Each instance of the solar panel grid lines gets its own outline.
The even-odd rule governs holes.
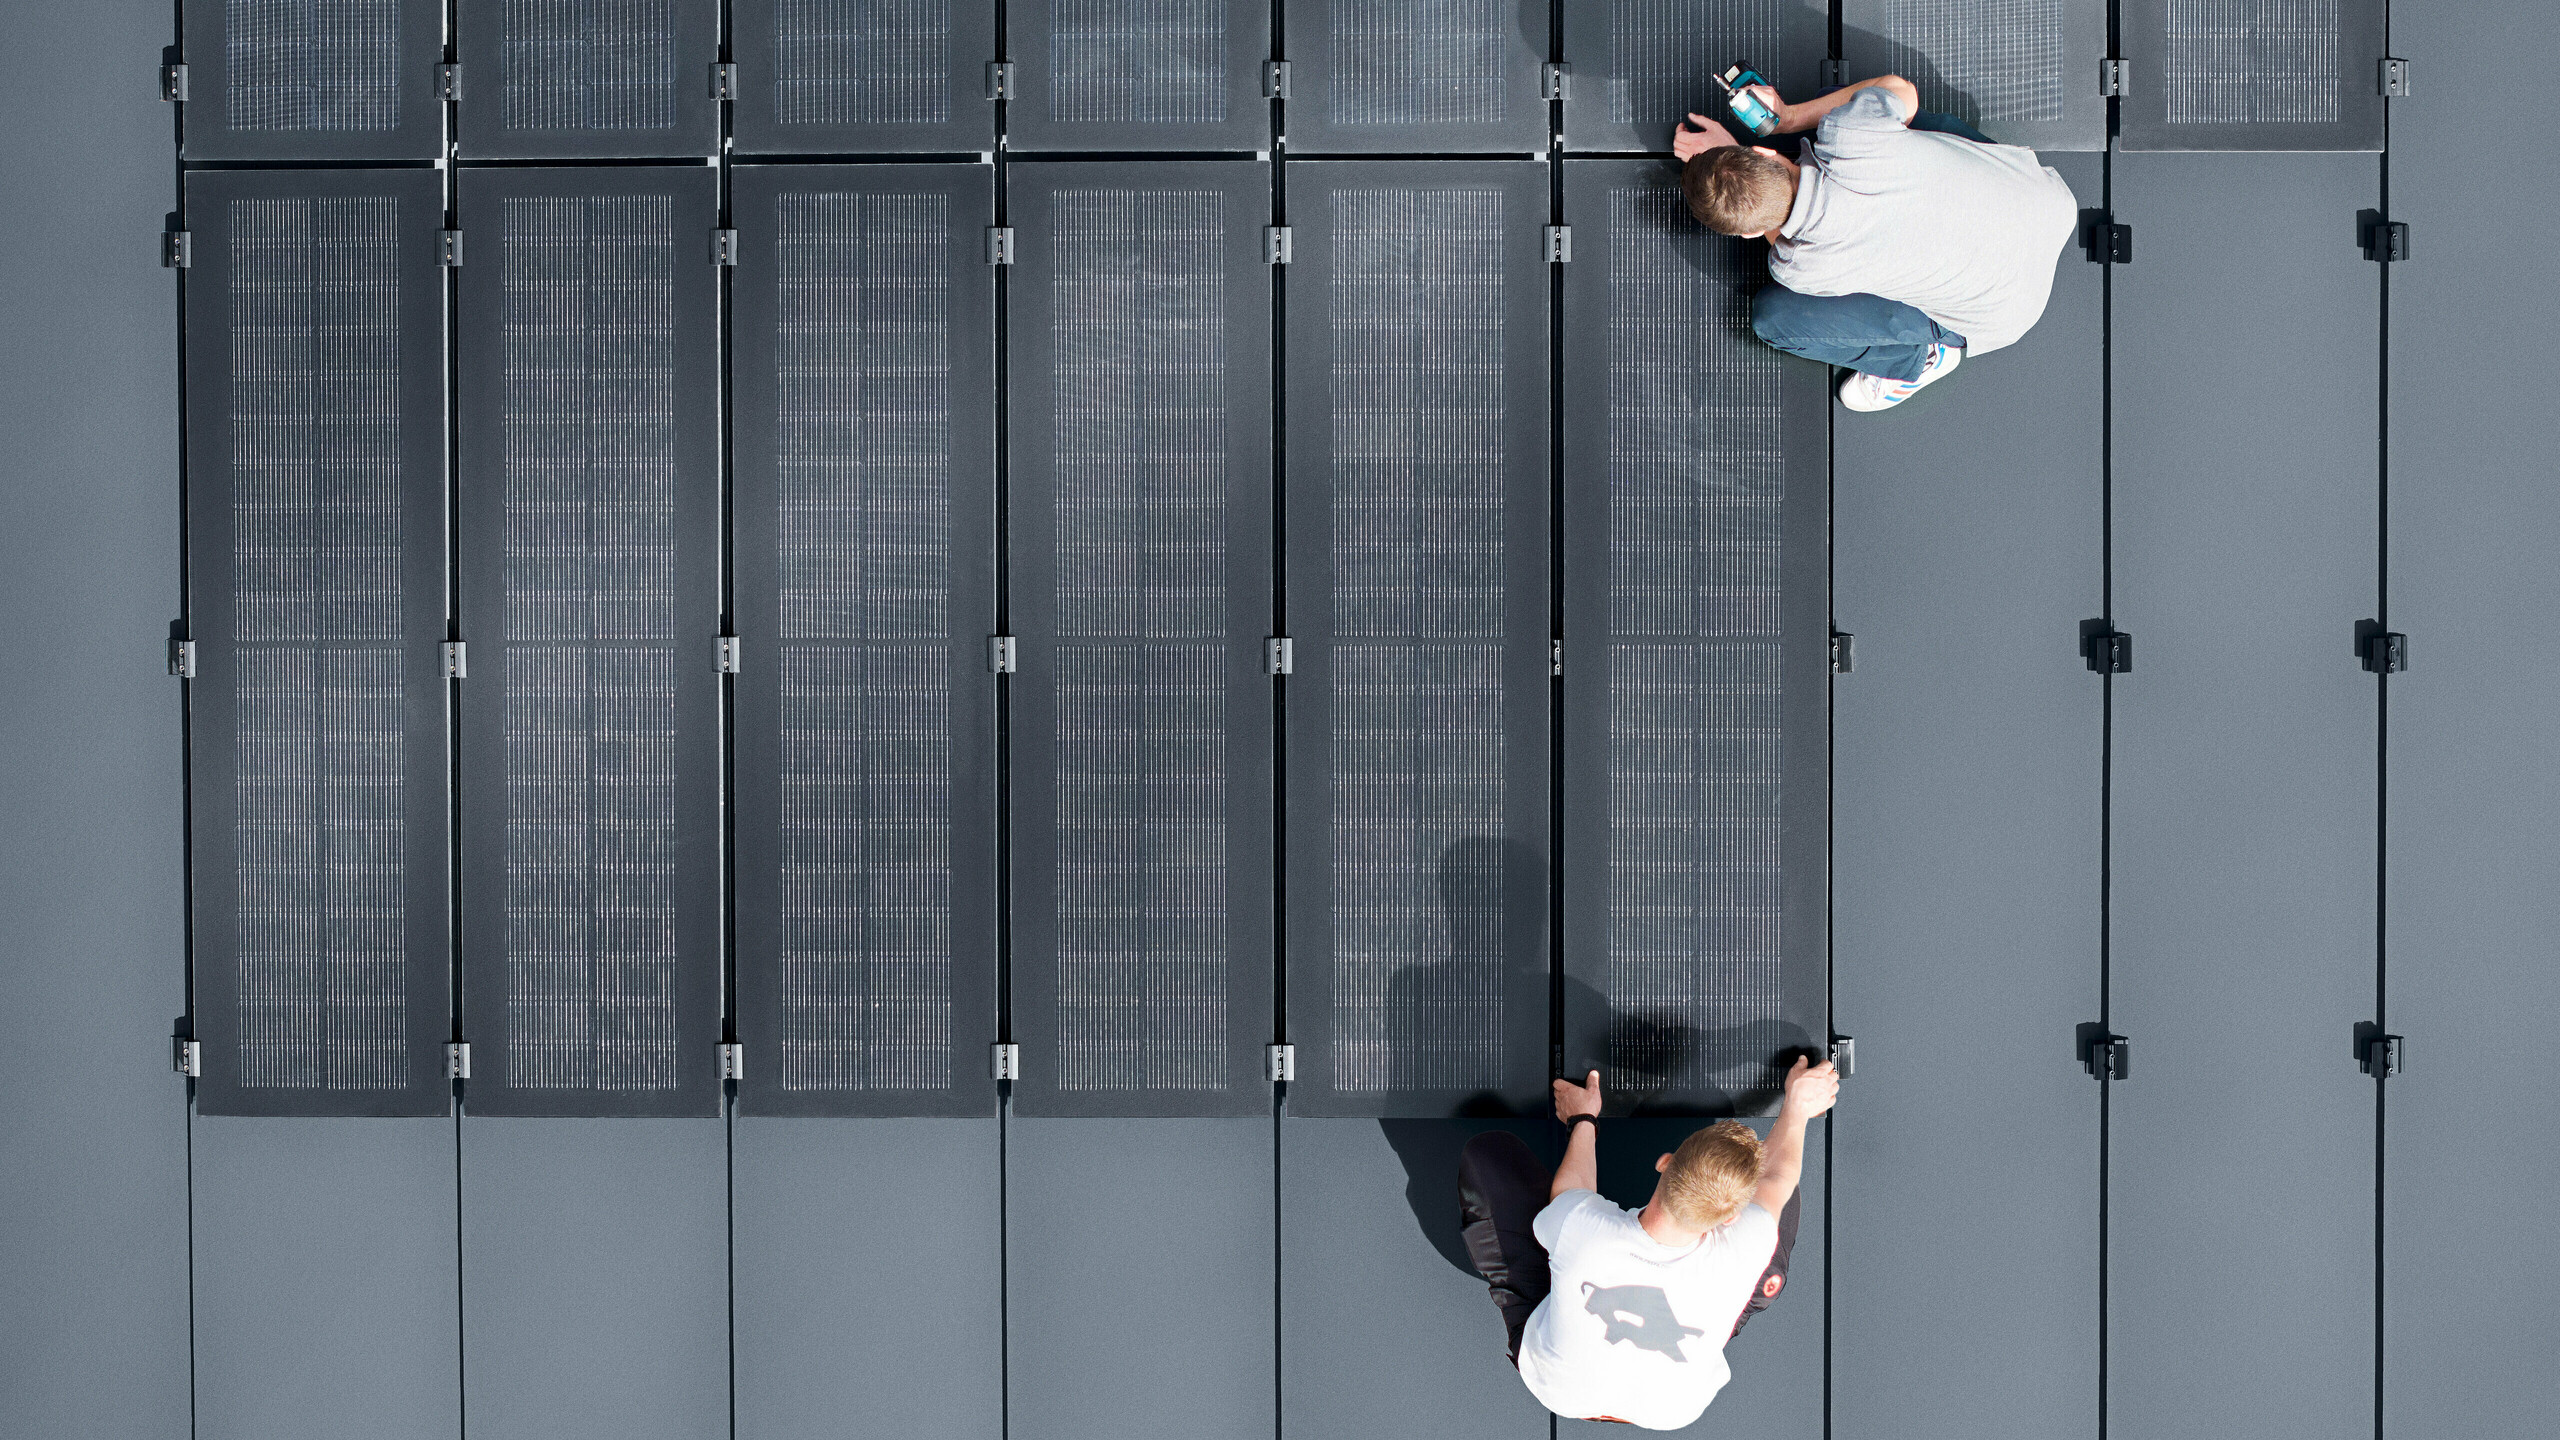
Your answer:
[[[1822,681],[1805,670],[1825,613],[1820,385],[1749,336],[1749,298],[1760,282],[1755,255],[1690,224],[1670,165],[1648,161],[1568,161],[1567,213],[1597,231],[1595,265],[1567,271],[1566,487],[1591,503],[1567,505],[1567,655],[1596,653],[1602,675],[1566,670],[1567,793],[1605,794],[1605,802],[1567,811],[1567,1067],[1600,1064],[1610,1087],[1636,1107],[1754,1113],[1771,1099],[1787,1049],[1806,1044],[1829,1022],[1820,974],[1824,756],[1790,743],[1823,707]]]
[[[1299,156],[1368,153],[1521,153],[1546,149],[1548,109],[1538,73],[1550,50],[1548,7],[1531,0],[1282,0],[1292,72],[1288,114],[1290,152]]]
[[[1679,1017],[1648,1036],[1687,1029],[1707,1037],[1748,1033],[1775,1024],[1782,1010],[1780,905],[1782,728],[1780,560],[1785,472],[1775,354],[1732,339],[1747,329],[1752,276],[1739,248],[1699,241],[1706,265],[1692,269],[1639,237],[1681,235],[1685,210],[1676,192],[1659,184],[1610,189],[1610,457],[1610,1007],[1614,1014]],[[1710,1041],[1701,1069],[1721,1083],[1737,1068],[1754,1071],[1733,1089],[1766,1084],[1767,1048]],[[1632,1088],[1676,1060],[1651,1039],[1633,1044],[1610,1079]],[[1704,411],[1693,403],[1701,370],[1717,378]]]
[[[380,131],[396,129],[400,121],[402,0],[224,0],[225,124],[235,130],[286,131]]]
[[[1512,18],[1510,0],[1423,0],[1413,4],[1391,0],[1331,0],[1332,33],[1326,38],[1335,62],[1329,68],[1327,98],[1333,123],[1341,126],[1490,124],[1505,119],[1505,31]]]
[[[1964,114],[1978,122],[2053,122],[2063,119],[2065,77],[2079,77],[2085,67],[2065,63],[2065,0],[1884,0],[1884,33],[1928,57],[1928,66],[1915,66],[1923,109]]]
[[[1047,59],[1054,78],[1049,90],[1048,118],[1063,123],[1213,124],[1227,120],[1229,0],[1051,0]]]
[[[2326,124],[2339,119],[2339,0],[2168,0],[2164,77],[2170,124]]]
[[[1499,1088],[1503,1078],[1504,868],[1500,845],[1467,843],[1505,834],[1503,427],[1505,197],[1501,189],[1341,189],[1332,194],[1335,258],[1328,299],[1333,336],[1333,688],[1334,1086],[1350,1092]],[[1446,960],[1404,994],[1395,983],[1419,957]]]
[[[1026,1043],[1016,1105],[1027,1113],[1240,1113],[1269,1104],[1255,1049],[1268,1037],[1269,987],[1240,981],[1269,950],[1267,864],[1269,744],[1259,652],[1268,606],[1269,515],[1249,477],[1268,457],[1267,421],[1235,398],[1268,393],[1269,303],[1259,235],[1269,216],[1268,171],[1228,162],[1026,165],[1013,171],[1008,214],[1025,238],[1013,278],[1013,581],[1023,674],[1015,676],[1015,1030]]]
[[[1069,190],[1058,192],[1051,240],[1061,362],[1055,374],[1062,483],[1057,495],[1058,795],[1062,1003],[1054,1020],[1062,1089],[1215,1089],[1226,1080],[1226,561],[1224,261],[1227,197],[1211,190]]]
[[[1609,65],[1604,82],[1608,119],[1615,125],[1632,127],[1676,123],[1679,116],[1708,102],[1711,77],[1736,62],[1767,66],[1776,75],[1791,11],[1803,10],[1802,0],[1749,0],[1710,9],[1680,0],[1606,0],[1609,17]]]
[[[776,348],[780,464],[782,951],[782,1087],[935,1090],[950,1085],[951,735],[949,272],[953,220],[942,195],[781,194],[774,209],[780,309]]]
[[[507,481],[508,803],[510,960],[506,1057],[511,1083],[528,1088],[667,1089],[674,1081],[675,872],[673,557],[673,206],[670,196],[507,199],[503,201]]]
[[[474,1074],[476,1108],[532,1113],[680,1113],[709,1091],[709,1045],[690,1039],[718,1015],[693,1009],[718,972],[702,939],[717,907],[717,870],[704,872],[719,722],[704,712],[710,667],[685,644],[718,613],[703,592],[717,512],[706,514],[705,339],[709,276],[694,226],[709,229],[709,171],[479,172],[464,178],[464,211],[493,234],[493,258],[462,272],[465,474],[464,501],[464,622],[497,630],[499,665],[465,685],[465,894],[486,897],[467,912],[465,1028],[496,1054]]]
[[[1547,636],[1545,410],[1547,269],[1537,245],[1548,210],[1544,167],[1514,162],[1339,161],[1305,166],[1291,189],[1298,250],[1289,278],[1291,386],[1291,627],[1301,637],[1290,692],[1291,1037],[1300,1050],[1290,1109],[1303,1115],[1447,1115],[1464,1106],[1525,1104],[1544,1079]]]
[[[2378,152],[2384,145],[2384,105],[2375,68],[2388,45],[2385,0],[2123,0],[2122,34],[2134,80],[2120,107],[2124,150],[2131,152],[2198,150]]]
[[[995,946],[992,904],[978,888],[993,869],[992,682],[978,653],[991,626],[992,275],[977,252],[992,205],[985,167],[930,165],[753,167],[740,174],[732,207],[749,249],[735,288],[738,626],[752,651],[775,657],[737,682],[739,1035],[750,1051],[742,1114],[983,1114],[995,1099],[982,1049],[992,1035]]]
[[[953,100],[948,80],[952,68],[950,0],[771,0],[773,57],[770,103],[773,121],[779,126],[940,124],[950,118]]]
[[[232,527],[237,683],[234,696],[240,1083],[247,1088],[398,1090],[408,1076],[404,703],[402,688],[401,467],[397,199],[243,197],[229,201]]]
[[[500,44],[504,128],[517,130],[663,129],[673,122],[674,67],[673,0],[502,0],[504,32]]]
[[[433,215],[427,176],[344,169],[320,175],[235,171],[186,180],[200,241],[190,290],[187,430],[197,475],[190,552],[201,691],[192,709],[197,1037],[206,1047],[198,1100],[204,1114],[416,1114],[441,1110],[421,1040],[442,1026],[442,952],[441,697],[422,638],[441,619],[440,538],[442,433],[431,286],[418,283]]]

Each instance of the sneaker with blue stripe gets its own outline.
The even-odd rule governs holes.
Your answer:
[[[1864,412],[1881,411],[1899,404],[1923,387],[1955,369],[1964,355],[1961,349],[1940,343],[1933,343],[1921,374],[1917,380],[1904,381],[1858,372],[1846,376],[1839,387],[1839,398],[1847,409]]]

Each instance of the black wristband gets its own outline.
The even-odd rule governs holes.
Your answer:
[[[1575,1115],[1565,1122],[1569,1141],[1572,1134],[1572,1130],[1575,1125],[1586,1123],[1592,1124],[1596,1128],[1597,1116],[1585,1113]]]

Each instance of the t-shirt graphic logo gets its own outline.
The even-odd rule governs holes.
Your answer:
[[[1685,1338],[1707,1333],[1681,1324],[1670,1306],[1665,1291],[1658,1287],[1636,1286],[1595,1287],[1591,1282],[1583,1282],[1587,1310],[1605,1321],[1604,1339],[1610,1343],[1627,1342],[1644,1349],[1656,1351],[1684,1364],[1686,1360],[1679,1347]]]

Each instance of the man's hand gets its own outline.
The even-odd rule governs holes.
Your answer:
[[[1575,1115],[1587,1114],[1596,1118],[1602,1114],[1600,1072],[1595,1069],[1589,1072],[1587,1084],[1578,1085],[1566,1079],[1555,1079],[1552,1083],[1556,1117],[1559,1123],[1569,1123]]]
[[[1713,149],[1738,143],[1724,125],[1707,117],[1691,113],[1683,125],[1675,129],[1672,147],[1675,158],[1684,164],[1696,156]]]
[[[1835,1066],[1828,1060],[1817,1066],[1811,1064],[1807,1057],[1799,1055],[1787,1076],[1779,1119],[1783,1122],[1789,1119],[1805,1121],[1825,1113],[1834,1106],[1838,1095],[1839,1079]]]

